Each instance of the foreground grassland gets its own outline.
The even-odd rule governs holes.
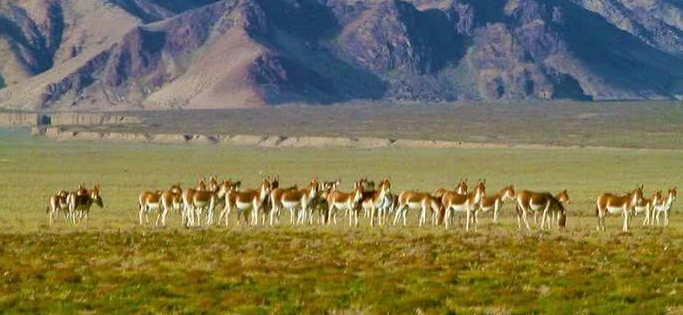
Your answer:
[[[64,234],[47,233],[0,235],[3,246],[0,250],[0,309],[6,312],[31,313],[200,313],[229,312],[243,314],[294,314],[307,313],[370,314],[443,313],[472,314],[578,314],[679,314],[683,311],[682,290],[683,259],[680,232],[658,232],[603,236],[574,232],[551,235],[529,235],[493,230],[476,234],[450,233],[412,229],[403,231],[331,231],[318,228],[288,229],[256,229],[239,231],[146,232],[137,228],[112,233],[92,231]]]
[[[620,219],[608,218],[608,232],[596,233],[592,199],[601,191],[626,191],[642,181],[648,194],[655,188],[665,189],[682,181],[683,151],[556,149],[476,149],[442,150],[392,149],[372,150],[258,149],[254,148],[118,144],[62,143],[29,138],[24,131],[0,131],[0,313],[117,313],[362,314],[451,313],[464,314],[578,314],[683,314],[683,221],[675,210],[670,228],[640,228],[638,217],[630,233],[619,233]],[[465,233],[461,226],[447,232],[440,228],[418,228],[413,214],[408,228],[389,227],[371,230],[364,220],[360,228],[336,227],[238,227],[185,230],[179,227],[179,216],[173,213],[167,229],[137,226],[137,194],[144,189],[163,188],[178,181],[185,187],[210,174],[243,180],[245,187],[254,186],[265,175],[280,174],[284,185],[307,182],[312,175],[324,179],[342,178],[344,190],[359,176],[392,176],[393,191],[410,188],[428,190],[441,186],[451,187],[460,177],[486,178],[490,193],[510,183],[517,188],[557,191],[568,188],[572,199],[567,230],[559,232],[518,231],[507,204],[500,224],[491,224],[489,216],[482,217],[479,232]],[[101,183],[105,209],[93,209],[93,220],[89,228],[68,226],[61,221],[53,228],[46,227],[46,196],[61,187],[74,189],[78,182]]]

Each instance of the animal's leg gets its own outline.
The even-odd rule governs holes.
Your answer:
[[[469,231],[469,229],[471,218],[471,212],[468,205],[466,203],[466,231]]]
[[[669,211],[668,209],[664,211],[664,226],[667,226],[668,228],[669,222]]]
[[[144,205],[140,205],[139,214],[139,225],[144,225],[143,221],[143,217],[144,213],[146,210],[146,206]]]
[[[629,231],[628,230],[628,209],[624,209],[622,213],[623,213],[623,219],[624,217],[623,226],[622,230],[625,232]]]
[[[494,207],[493,222],[496,223],[498,219],[498,212],[501,207],[500,202],[501,201],[496,200]]]
[[[400,213],[404,210],[402,210],[404,206],[400,205],[399,204],[399,208],[395,211],[394,215],[394,219],[392,225],[396,225],[400,216]]]
[[[527,211],[522,206],[522,217],[526,227],[529,232],[530,230],[530,228],[529,223],[527,219]]]

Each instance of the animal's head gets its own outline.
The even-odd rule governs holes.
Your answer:
[[[209,180],[209,190],[215,190],[219,187],[218,186],[219,183],[216,175],[212,175]]]
[[[57,193],[56,195],[62,197],[66,198],[68,196],[68,192],[63,189],[60,189]]]
[[[662,197],[662,192],[661,190],[657,190],[651,197],[651,201],[653,204],[657,204],[663,200]]]
[[[196,187],[196,190],[203,191],[207,190],[206,189],[206,185],[203,179],[200,179]]]
[[[227,179],[229,180],[225,180],[218,185],[216,191],[219,197],[224,196],[227,194],[234,185],[234,184],[231,179]]]
[[[337,190],[341,184],[341,180],[339,179],[338,179],[334,181],[326,181],[322,183],[322,190],[330,189],[332,191]]]
[[[485,180],[479,180],[477,186],[476,184],[475,192],[475,196],[477,196],[477,198],[481,198],[485,197]]]
[[[182,189],[179,183],[176,183],[171,186],[169,190],[170,192],[176,195],[182,194]]]
[[[98,184],[96,184],[92,190],[90,194],[90,197],[96,205],[97,205],[101,208],[103,208],[103,201],[100,195],[100,185]]]
[[[560,203],[566,204],[570,204],[571,202],[567,191],[566,189],[562,191],[556,196],[556,197]]]
[[[265,198],[265,196],[269,195],[272,187],[271,184],[271,182],[267,179],[269,178],[264,178],[264,179],[260,187],[261,197],[264,198]]]
[[[631,202],[634,206],[635,205],[643,198],[643,189],[644,187],[641,183],[641,185],[636,187],[633,192],[632,194],[632,198]]]
[[[362,185],[364,190],[374,190],[375,188],[375,182],[368,179],[369,178],[364,177],[359,180],[361,185]]]
[[[505,187],[502,191],[501,195],[503,200],[511,200],[515,199],[516,195],[516,194],[512,185]]]
[[[381,182],[379,187],[380,193],[380,194],[382,197],[391,192],[391,183],[388,177],[385,177],[382,182]]]
[[[320,185],[317,178],[312,178],[309,186],[310,190],[311,197],[312,196],[316,196],[319,190]]]
[[[359,181],[354,183],[353,200],[354,203],[357,203],[361,201],[363,197],[363,186],[362,182]]]
[[[460,181],[456,187],[456,192],[459,194],[463,194],[461,195],[467,194],[468,187],[467,183],[467,179],[465,178],[466,179],[461,179]]]
[[[274,177],[271,182],[271,189],[275,189],[280,187],[280,180],[279,175],[278,175]]]
[[[87,195],[87,189],[83,186],[86,186],[82,183],[83,184],[80,184],[77,190],[77,195],[81,196],[86,195]]]
[[[678,188],[674,187],[670,189],[669,188],[668,196],[671,201],[674,201],[676,199],[677,195],[677,189]]]

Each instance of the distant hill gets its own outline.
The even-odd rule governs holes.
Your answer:
[[[377,99],[401,101],[528,100],[573,99],[577,100],[656,99],[675,99],[683,96],[683,4],[676,0],[429,0],[398,1],[362,0],[238,0],[222,1],[200,0],[0,0],[0,107],[15,109],[84,110],[256,107],[293,102],[324,104],[361,99]]]

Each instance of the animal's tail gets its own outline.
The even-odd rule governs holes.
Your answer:
[[[595,212],[596,216],[599,216],[599,209],[597,205],[595,207]]]
[[[48,206],[50,205],[46,206],[46,213],[49,213],[50,211],[50,206]]]

